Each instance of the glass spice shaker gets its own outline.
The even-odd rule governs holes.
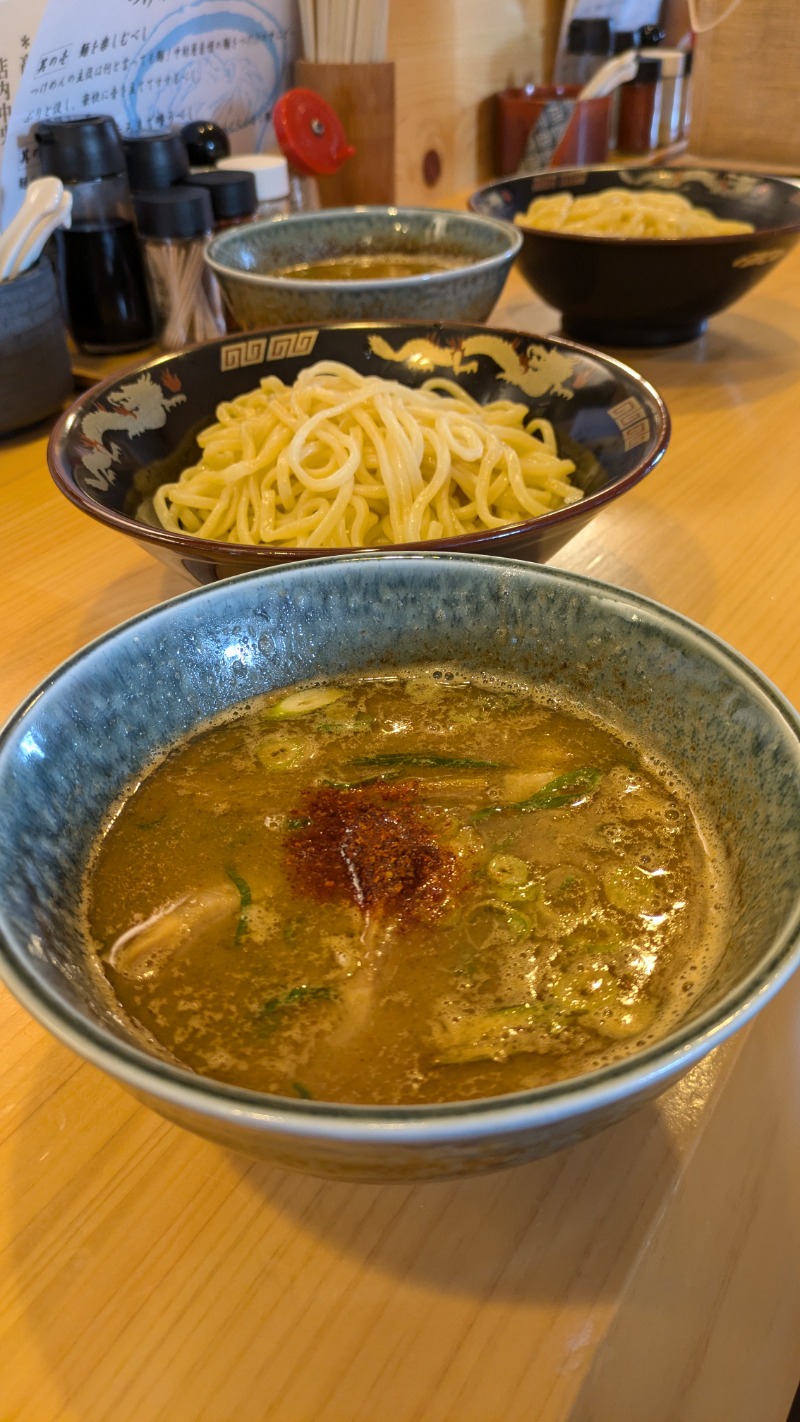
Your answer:
[[[611,50],[611,22],[605,17],[572,19],[568,29],[566,47],[556,61],[555,82],[563,84],[574,84],[583,87],[606,62]]]
[[[230,226],[253,220],[256,214],[257,201],[255,180],[252,173],[241,170],[225,170],[216,167],[193,171],[185,179],[186,185],[206,191],[211,203],[215,232]]]
[[[620,153],[639,155],[654,151],[658,147],[661,116],[662,86],[662,71],[660,57],[640,57],[635,77],[620,87],[617,141]]]
[[[681,139],[681,119],[683,108],[683,92],[685,84],[686,62],[686,51],[675,49],[661,49],[659,53],[662,77],[662,88],[658,143],[658,147],[669,147]]]
[[[185,144],[179,134],[168,132],[144,132],[122,140],[128,172],[129,182],[132,192],[149,191],[166,188],[183,181],[189,173],[189,159]]]
[[[59,274],[69,328],[77,346],[88,353],[103,354],[141,349],[153,340],[154,326],[142,252],[137,234],[121,136],[113,119],[108,116],[87,116],[82,118],[44,121],[36,129],[42,172],[59,177],[72,195],[72,227],[56,231]]]
[[[254,153],[221,158],[217,164],[217,170],[247,171],[252,174],[256,188],[256,217],[262,219],[288,213],[291,209],[288,164],[283,156],[271,153]]]
[[[159,342],[164,350],[177,350],[189,344],[206,340],[225,332],[226,324],[219,287],[213,273],[205,262],[205,249],[214,226],[211,200],[206,190],[188,184],[136,195],[136,213],[148,271],[161,324]]]
[[[613,40],[613,55],[617,55],[630,50],[638,50],[641,45],[642,29],[616,31]],[[612,111],[609,135],[609,153],[615,152],[618,147],[618,132],[621,85],[612,92]]]
[[[691,124],[692,100],[692,84],[691,80],[694,55],[694,51],[690,48],[686,53],[684,67],[684,80],[682,94],[682,100],[679,130],[679,138],[684,139],[688,136]]]

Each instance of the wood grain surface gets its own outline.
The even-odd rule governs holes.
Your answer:
[[[459,1183],[377,1186],[330,1183],[287,1173],[236,1156],[171,1127],[53,1040],[0,989],[0,1419],[4,1422],[547,1422],[784,1422],[800,1373],[800,985],[795,980],[750,1028],[711,1055],[660,1100],[591,1141],[514,1171]],[[798,704],[798,373],[800,369],[800,252],[690,346],[629,357],[664,394],[675,422],[671,447],[659,468],[563,549],[556,562],[664,601],[732,642]],[[0,709],[8,713],[62,658],[126,617],[184,589],[182,583],[137,548],[75,511],[52,487],[45,465],[45,430],[0,443],[0,506],[3,534]],[[556,330],[557,320],[514,275],[493,321],[534,332]]]

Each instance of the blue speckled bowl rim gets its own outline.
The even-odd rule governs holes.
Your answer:
[[[524,228],[506,219],[495,219],[515,226],[520,231],[530,233],[537,237],[564,242],[578,247],[590,245],[610,246],[624,244],[625,250],[636,248],[654,249],[666,246],[679,249],[722,246],[728,243],[778,235],[800,231],[800,210],[797,219],[774,227],[755,228],[751,233],[726,233],[715,236],[674,238],[621,238],[611,235],[573,233],[534,228]],[[581,167],[565,167],[510,174],[483,185],[468,196],[469,209],[477,215],[488,217],[478,204],[488,193],[497,192],[515,182],[547,174],[577,178],[594,173],[602,173],[613,177],[631,169],[600,164]],[[698,162],[694,167],[721,178],[751,176],[774,187],[792,189],[796,194],[799,185],[778,176],[719,169]],[[564,184],[553,191],[569,191],[568,185]],[[653,176],[665,168],[652,168]],[[692,170],[686,169],[687,181]],[[682,170],[668,169],[673,172]]]
[[[257,223],[246,224],[246,231],[251,232],[287,224],[324,224],[336,219],[365,215],[369,217],[418,217],[428,219],[440,215],[474,224],[477,231],[481,225],[496,231],[507,242],[504,250],[450,269],[395,278],[365,278],[358,282],[368,290],[384,288],[390,291],[402,291],[412,286],[434,287],[452,282],[456,272],[481,273],[511,263],[520,251],[523,239],[520,229],[504,221],[482,213],[447,209],[410,207],[405,206],[358,206],[350,208],[332,208],[306,214],[280,214]],[[353,281],[296,279],[270,273],[248,271],[222,260],[219,254],[242,229],[231,228],[212,238],[205,252],[205,261],[219,277],[236,279],[254,287],[307,293],[311,290],[327,294],[352,289]]]
[[[433,1105],[376,1107],[294,1100],[243,1090],[175,1067],[107,1033],[74,1010],[27,970],[24,946],[17,944],[18,959],[10,960],[10,943],[16,939],[0,906],[0,980],[40,1023],[74,1051],[132,1089],[209,1118],[258,1128],[281,1127],[299,1139],[363,1143],[379,1139],[400,1144],[441,1143],[546,1126],[587,1114],[670,1081],[739,1029],[778,992],[800,966],[800,884],[795,909],[762,962],[706,1013],[648,1049],[599,1070],[522,1093]],[[575,573],[520,561],[462,554],[374,552],[260,570],[239,576],[233,586],[280,577],[324,578],[329,569],[341,577],[349,562],[405,562],[422,560],[467,563],[493,574],[516,571],[528,580],[566,584],[589,595],[622,604],[652,623],[666,622],[738,678],[757,689],[795,737],[800,751],[800,714],[754,664],[702,625],[640,594]],[[74,668],[132,630],[171,616],[174,605],[231,595],[231,581],[196,588],[134,616],[76,651],[36,687],[0,730],[0,756],[42,696]]]
[[[199,562],[216,562],[252,564],[262,550],[276,566],[289,566],[305,555],[321,562],[328,557],[350,556],[358,550],[327,548],[323,559],[316,550],[272,545],[248,545],[205,539],[152,526],[95,502],[81,489],[63,454],[66,436],[89,400],[95,402],[120,383],[200,350],[230,343],[231,333],[183,349],[179,352],[165,353],[127,368],[81,392],[52,428],[47,448],[47,464],[56,486],[72,504],[107,527],[134,536],[137,540],[170,549]],[[426,324],[442,333],[492,335],[510,340],[539,340],[550,346],[612,368],[629,380],[652,402],[652,414],[660,433],[649,456],[640,460],[632,470],[580,501],[524,521],[442,539],[391,545],[392,553],[441,552],[467,553],[489,542],[498,554],[504,545],[529,530],[548,530],[581,516],[588,518],[647,476],[664,456],[671,437],[671,420],[667,406],[655,387],[630,365],[608,354],[565,337],[549,336],[472,322],[432,321]],[[313,321],[248,332],[248,339],[309,331],[363,330],[380,332],[420,328],[420,320],[389,320]],[[362,552],[390,551],[373,545]]]

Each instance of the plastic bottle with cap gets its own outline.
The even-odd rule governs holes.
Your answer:
[[[136,214],[155,302],[160,320],[159,340],[164,349],[177,350],[188,344],[209,339],[225,332],[226,324],[220,292],[215,276],[204,260],[205,248],[214,226],[211,198],[204,188],[187,184],[136,195]]]
[[[255,181],[251,172],[239,169],[222,169],[217,167],[191,171],[185,180],[187,185],[204,189],[208,194],[212,207],[215,231],[254,219],[257,202]]]
[[[285,92],[278,100],[273,111],[273,122],[277,140],[289,166],[291,208],[296,211],[317,210],[320,204],[316,178],[335,174],[344,162],[355,153],[354,147],[349,143],[340,120],[328,103],[312,90],[296,87]]]
[[[287,161],[282,155],[270,153],[252,153],[221,158],[216,165],[218,170],[237,170],[249,172],[254,179],[257,205],[255,215],[260,219],[288,213],[290,209],[289,175]]]
[[[72,119],[43,121],[35,129],[42,171],[60,178],[72,195],[72,227],[56,232],[60,281],[68,322],[75,343],[86,352],[100,354],[137,350],[153,341],[154,325],[142,252],[136,230],[122,138],[112,117],[95,115]]]

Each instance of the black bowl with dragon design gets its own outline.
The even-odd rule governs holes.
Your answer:
[[[244,545],[207,540],[161,528],[152,511],[152,494],[159,484],[172,481],[198,458],[197,433],[215,420],[216,405],[256,388],[262,376],[275,375],[290,385],[301,369],[319,360],[337,360],[358,371],[418,386],[433,375],[451,378],[481,403],[504,398],[525,403],[533,416],[553,423],[560,454],[575,461],[575,480],[584,494],[579,502],[524,522],[486,531],[394,548],[494,554],[545,562],[601,509],[642,479],[662,457],[669,438],[669,416],[657,392],[635,372],[617,360],[568,341],[478,325],[374,322],[318,326],[298,326],[232,335],[174,354],[161,356],[93,387],[76,401],[55,426],[48,449],[49,468],[58,487],[79,509],[116,531],[133,538],[155,556],[200,585],[262,567],[352,551],[348,549]]]

